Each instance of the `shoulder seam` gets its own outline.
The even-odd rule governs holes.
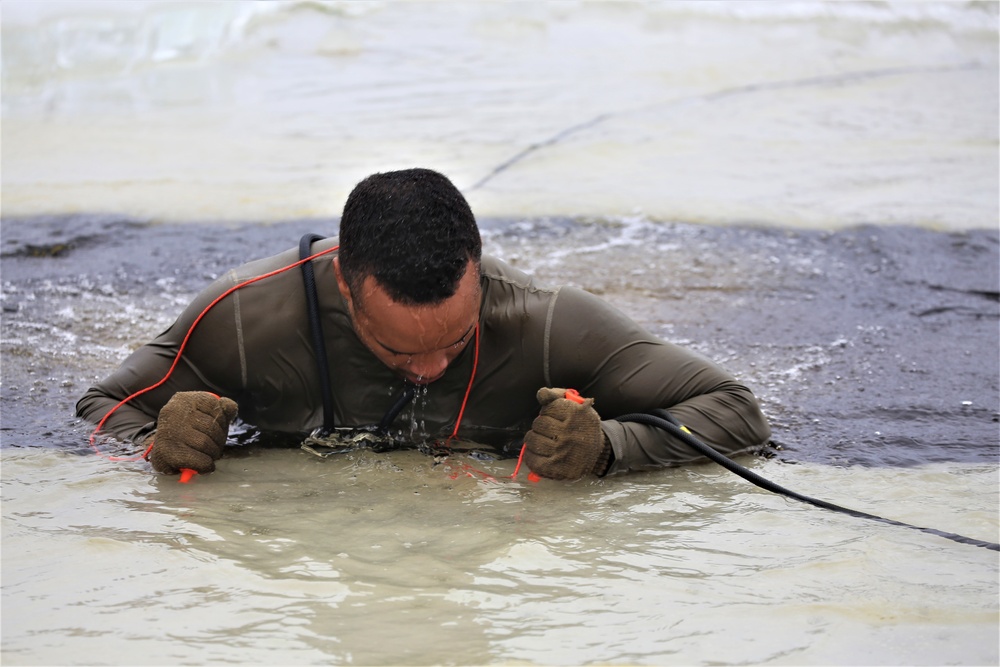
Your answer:
[[[534,292],[538,292],[556,294],[560,288],[554,288],[542,287],[532,284],[526,284],[516,281],[504,276],[493,273],[482,272],[484,278],[500,282],[522,289]]]
[[[550,348],[551,330],[554,314],[554,310],[561,288],[557,287],[551,291],[553,295],[548,307],[546,317],[543,340],[543,376],[545,380],[546,386],[551,387],[552,383],[550,368]]]
[[[241,389],[246,390],[248,379],[248,373],[241,315],[239,290],[235,290],[232,295],[233,299],[233,305],[237,346],[239,354],[241,374]],[[239,284],[239,279],[236,270],[234,269],[229,272],[230,278],[234,285]]]

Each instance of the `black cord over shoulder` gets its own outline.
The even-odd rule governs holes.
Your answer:
[[[328,360],[322,326],[319,314],[318,296],[312,262],[304,262],[301,266],[306,297],[306,303],[316,362],[321,385],[323,412],[323,426],[324,434],[329,434],[335,427],[332,389],[329,374]],[[313,243],[326,237],[314,234],[306,234],[301,238],[299,246],[299,260],[304,260],[312,255],[311,248]]]

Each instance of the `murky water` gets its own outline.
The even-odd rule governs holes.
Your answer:
[[[997,542],[1000,535],[1000,388],[996,5],[758,4],[322,4],[4,4],[3,11],[2,438],[3,449],[2,656],[4,664],[704,664],[997,664],[999,637],[997,553],[782,500],[710,465],[567,484],[509,479],[514,463],[457,454],[443,461],[414,451],[347,453],[323,460],[297,449],[265,446],[242,428],[217,472],[183,486],[138,464],[108,462],[85,446],[91,428],[71,416],[79,394],[168,324],[199,289],[228,267],[292,247],[307,230],[334,235],[342,196],[368,170],[419,163],[451,173],[480,215],[486,249],[549,282],[576,284],[606,297],[658,334],[722,362],[758,393],[782,449],[771,459],[743,459],[751,469],[792,489],[871,513]]]
[[[809,510],[752,490],[724,471],[708,467],[570,485],[487,482],[431,467],[427,458],[413,452],[330,461],[273,450],[235,461],[191,485],[48,449],[8,451],[5,457],[5,504],[5,662],[12,664],[86,663],[445,664],[721,663],[988,664],[996,658],[996,553]],[[821,495],[840,496],[845,488],[866,488],[865,504],[914,520],[944,521],[959,530],[988,531],[996,518],[988,508],[959,515],[939,507],[961,479],[964,505],[991,508],[996,471],[989,466],[939,465],[913,470],[756,465],[762,473]],[[487,470],[508,474],[510,465],[490,464]],[[48,478],[47,486],[22,480]]]

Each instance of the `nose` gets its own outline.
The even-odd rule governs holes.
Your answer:
[[[445,371],[449,363],[449,359],[445,351],[413,356],[405,368],[406,372],[416,384],[424,384],[438,379]]]

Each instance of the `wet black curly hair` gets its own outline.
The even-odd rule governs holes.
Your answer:
[[[448,178],[433,170],[417,168],[374,174],[364,179],[353,190],[346,201],[340,224],[339,241],[339,259],[341,271],[356,301],[361,295],[361,284],[371,275],[394,301],[412,305],[435,304],[453,296],[470,260],[478,268],[481,257],[481,237],[473,214],[466,200]]]

